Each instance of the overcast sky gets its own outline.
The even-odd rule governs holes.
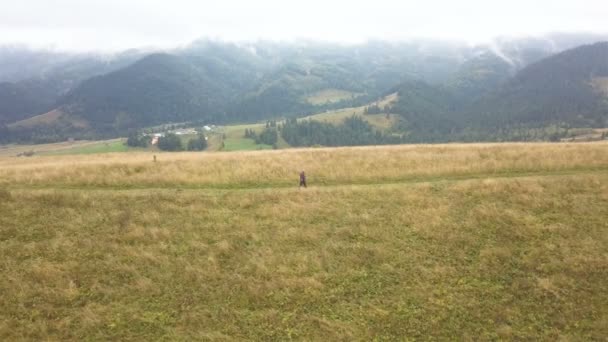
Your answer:
[[[39,47],[52,47],[63,50],[99,50],[112,51],[137,47],[172,47],[186,44],[200,37],[228,40],[280,40],[309,39],[353,43],[373,39],[400,40],[414,37],[464,40],[473,43],[483,42],[497,36],[539,35],[551,32],[585,32],[608,33],[608,0],[421,0],[297,0],[218,0],[212,1],[198,0],[2,0],[0,4],[0,43],[22,43]]]

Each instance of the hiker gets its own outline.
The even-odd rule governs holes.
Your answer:
[[[307,187],[306,180],[306,176],[304,171],[301,171],[300,174],[300,182],[299,187],[301,188],[303,185],[306,189]]]

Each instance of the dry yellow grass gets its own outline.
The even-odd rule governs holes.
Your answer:
[[[346,108],[313,115],[300,119],[303,120],[313,120],[336,124],[342,123],[345,119],[354,115],[366,121],[378,129],[388,129],[398,122],[399,116],[395,114],[388,114],[388,118],[386,114],[378,114],[368,115],[364,114],[365,108],[368,106],[362,106],[360,107]],[[395,102],[398,100],[398,94],[394,93],[375,103],[382,108]]]
[[[20,158],[0,158],[0,186],[78,186],[149,187],[268,187],[293,185],[299,171],[304,169],[309,176],[311,185],[368,184],[385,183],[434,178],[468,176],[488,177],[532,172],[539,173],[608,168],[608,142],[590,143],[541,143],[414,145],[348,148],[302,149],[271,151],[224,153],[169,153],[157,154],[158,162],[154,163],[152,153],[111,154],[88,156],[67,156]]]
[[[603,143],[559,144],[462,144],[266,151],[243,153],[157,154],[157,163],[146,153],[0,159],[0,340],[404,340],[600,340],[608,336],[608,143]],[[309,173],[311,188],[299,191],[294,184],[301,167]]]
[[[209,340],[220,339],[279,340],[295,339],[316,340],[474,339],[575,340],[603,339],[608,333],[607,250],[608,176],[604,174],[532,178],[473,180],[450,183],[329,188],[222,192],[157,190],[109,191],[40,190],[11,190],[0,195],[0,270],[0,340]]]

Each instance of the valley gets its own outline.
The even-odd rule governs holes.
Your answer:
[[[310,1],[303,3],[276,1],[19,0],[2,2],[0,14],[0,341],[606,341],[608,334],[608,23],[608,3],[602,0],[578,1]]]
[[[570,138],[570,130],[582,128],[600,129],[608,126],[608,103],[605,93],[604,79],[608,76],[608,43],[597,42],[585,45],[594,37],[580,38],[580,45],[560,44],[557,38],[550,45],[541,40],[528,42],[518,41],[502,42],[502,48],[480,46],[472,47],[425,42],[330,47],[315,43],[241,46],[228,43],[202,42],[181,50],[151,53],[147,55],[128,54],[103,68],[93,63],[73,74],[59,73],[43,81],[34,79],[6,82],[0,88],[0,122],[0,143],[38,144],[73,140],[103,140],[127,136],[150,127],[176,122],[189,123],[192,127],[213,124],[227,126],[309,118],[337,125],[354,114],[371,125],[377,131],[396,139],[364,139],[348,143],[343,139],[335,144],[412,143],[474,142],[493,141],[554,141]],[[242,141],[227,142],[229,150],[253,147]],[[306,138],[308,144],[323,145],[325,141]]]

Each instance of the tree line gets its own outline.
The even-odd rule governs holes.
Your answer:
[[[299,121],[296,119],[290,119],[278,127],[282,138],[293,147],[319,146],[350,146],[373,145],[398,144],[402,142],[402,136],[387,134],[374,129],[369,123],[359,117],[354,116],[347,118],[339,125],[310,120]]]
[[[276,120],[272,120],[266,122],[265,128],[259,133],[252,129],[245,129],[244,139],[245,138],[254,140],[256,144],[272,145],[276,150],[278,141],[279,134],[278,133],[278,126]]]
[[[159,138],[157,145],[158,148],[163,151],[202,151],[208,148],[207,140],[204,135],[200,133],[194,138],[189,139],[184,147],[182,139],[177,135],[173,133],[169,133],[164,136]],[[132,147],[140,147],[144,148],[148,146],[151,140],[150,136],[140,134],[136,132],[131,132],[128,137],[126,144]]]

